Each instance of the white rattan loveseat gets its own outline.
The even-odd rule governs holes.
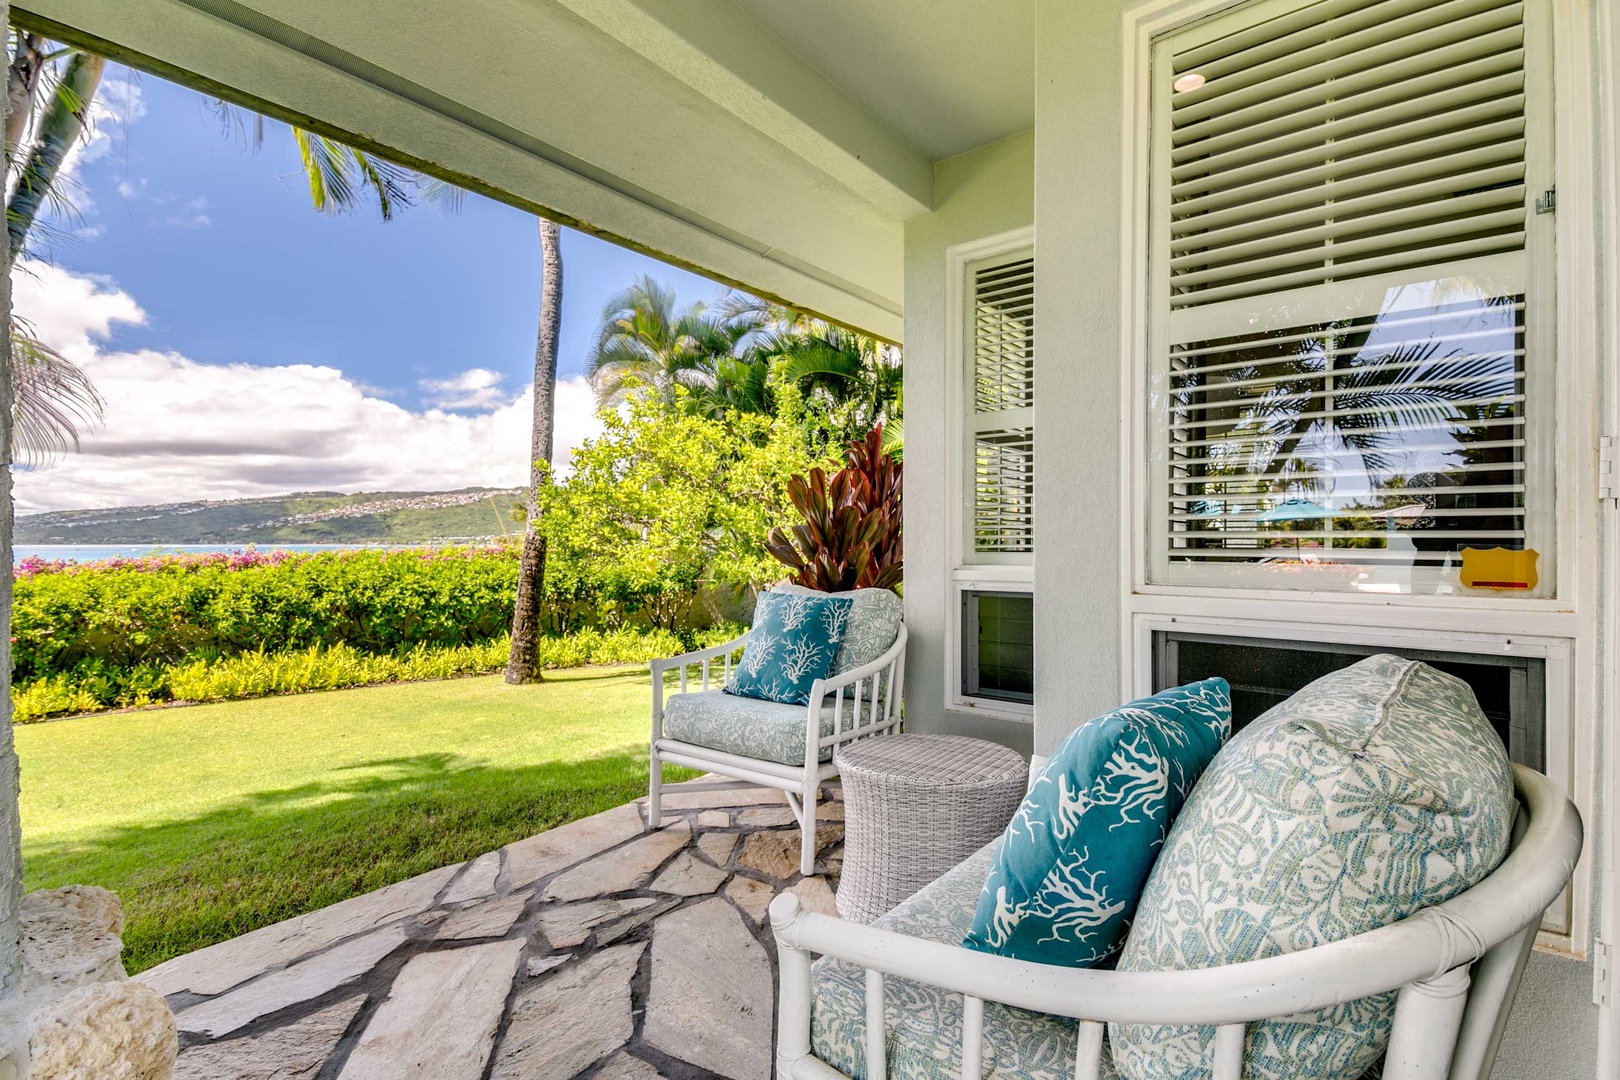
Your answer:
[[[648,814],[649,829],[661,824],[661,766],[665,762],[701,769],[782,791],[801,830],[800,873],[812,874],[816,850],[815,817],[820,784],[837,774],[833,751],[838,745],[873,736],[894,733],[900,729],[907,633],[904,623],[898,623],[893,642],[874,661],[813,683],[807,705],[790,705],[725,695],[722,689],[730,677],[734,658],[746,647],[748,633],[724,644],[652,662],[652,717]],[[689,695],[680,705],[691,710],[730,717],[733,723],[772,730],[789,741],[788,752],[747,757],[723,748],[726,740],[683,741],[666,737],[664,729],[666,710],[678,695]],[[666,697],[666,672],[678,671],[676,694]]]
[[[1054,1064],[1076,1080],[1111,1080],[1114,1074],[1105,1045],[1106,1024],[1205,1025],[1215,1028],[1213,1080],[1241,1080],[1246,1025],[1398,990],[1394,1025],[1382,1074],[1385,1080],[1486,1080],[1543,913],[1568,882],[1582,847],[1582,826],[1574,806],[1547,777],[1515,766],[1519,814],[1510,851],[1497,869],[1469,890],[1397,923],[1326,945],[1246,963],[1180,972],[1127,972],[1059,967],[1005,958],[959,947],[961,924],[937,919],[941,909],[975,902],[989,859],[969,860],[869,927],[806,911],[792,893],[777,897],[769,910],[781,960],[776,1073],[783,1080],[841,1080],[845,1075],[813,1051],[812,1010],[864,1009],[863,1036],[852,1072],[876,1080],[891,1074],[886,1055],[899,1052],[896,1026],[909,1023],[913,1055],[932,1058],[928,1073],[977,1080],[989,1072],[1005,1079],[1051,1074]],[[936,1025],[934,1045],[915,1047],[919,1025]],[[904,993],[914,1000],[898,1009],[894,998]],[[887,979],[907,980],[893,985],[885,1010]],[[825,957],[812,970],[812,953]]]

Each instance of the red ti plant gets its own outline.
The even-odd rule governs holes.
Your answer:
[[[902,466],[881,449],[882,424],[877,425],[859,442],[849,443],[848,465],[830,479],[819,467],[788,481],[788,495],[805,520],[789,530],[773,527],[766,541],[767,550],[791,570],[793,583],[824,592],[841,592],[861,588],[895,588],[902,581]]]

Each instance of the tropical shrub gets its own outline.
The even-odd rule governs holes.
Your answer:
[[[861,588],[896,588],[902,580],[902,468],[883,448],[882,425],[870,430],[863,441],[850,443],[848,464],[829,480],[819,467],[787,481],[792,502],[805,520],[791,529],[772,528],[766,545],[769,553],[791,570],[795,584],[831,593]]]
[[[603,412],[605,432],[573,452],[573,472],[564,483],[545,479],[537,496],[548,547],[548,595],[556,604],[595,606],[612,626],[617,613],[639,612],[654,627],[672,628],[680,623],[699,587],[741,589],[766,583],[781,574],[762,546],[771,526],[793,519],[787,478],[824,462],[804,424],[798,394],[789,387],[779,395],[775,415],[739,415],[722,421],[667,407],[651,395],[631,395],[622,411]]]

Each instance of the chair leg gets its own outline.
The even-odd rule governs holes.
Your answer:
[[[809,784],[801,795],[802,818],[801,823],[801,850],[800,871],[802,875],[807,876],[813,874],[816,850],[817,810],[819,791],[817,784]]]
[[[662,762],[655,748],[650,750],[649,787],[646,830],[650,831],[661,827],[661,812]]]

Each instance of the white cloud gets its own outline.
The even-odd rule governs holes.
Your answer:
[[[52,264],[24,258],[13,273],[13,309],[43,342],[78,363],[88,362],[98,353],[97,341],[109,339],[116,323],[143,325],[147,316],[135,300],[106,277],[74,273]]]
[[[108,351],[98,346],[116,322],[141,322],[145,317],[133,299],[107,282],[45,266],[25,289],[20,277],[15,302],[43,339],[66,350],[85,367],[107,402],[106,425],[83,438],[81,453],[66,455],[46,470],[17,475],[16,497],[21,511],[280,494],[297,490],[435,490],[477,485],[520,487],[526,480],[532,395],[527,389],[517,398],[478,412],[412,411],[382,399],[335,368],[311,365],[262,366],[205,364],[170,351]],[[589,384],[577,377],[559,382],[556,406],[558,462],[600,429]],[[478,382],[477,370],[444,382]]]
[[[205,197],[198,197],[184,203],[177,212],[170,214],[164,219],[163,224],[170,227],[185,229],[200,229],[212,225],[211,217],[205,213],[210,204]]]
[[[507,402],[507,392],[502,389],[503,374],[488,369],[474,368],[448,379],[438,380],[421,380],[420,385],[427,395],[427,400],[436,407],[451,410],[489,410]]]

